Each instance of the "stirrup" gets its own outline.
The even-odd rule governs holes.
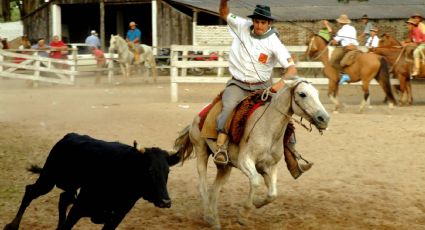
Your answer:
[[[214,162],[218,165],[223,165],[223,166],[228,164],[229,160],[228,156],[227,151],[228,150],[219,148],[215,154],[214,152],[213,158]],[[221,153],[224,157],[224,160],[218,159],[218,157],[216,156],[220,155]]]

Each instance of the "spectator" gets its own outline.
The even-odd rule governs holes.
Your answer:
[[[91,47],[92,46],[93,46],[99,49],[101,45],[100,43],[100,39],[99,39],[95,30],[92,30],[91,33],[91,35],[86,38],[85,43]]]
[[[374,28],[370,29],[370,36],[366,42],[365,46],[370,49],[378,47],[379,43],[379,39],[380,40],[377,34],[378,30],[376,27],[372,27]]]
[[[361,21],[364,25],[363,32],[360,34],[359,39],[361,41],[367,41],[369,39],[370,35],[370,31],[373,26],[371,22],[370,22],[367,14],[364,14],[361,19]]]
[[[60,59],[64,59],[66,58],[67,50],[67,45],[61,40],[60,39],[58,35],[55,35],[50,43],[50,46],[52,50],[49,56],[52,58]]]
[[[90,49],[91,49],[91,53],[94,55],[96,62],[98,68],[104,68],[106,64],[106,59],[103,51],[94,46],[91,46]],[[102,72],[100,71],[96,71],[96,78],[95,82],[96,84],[100,83],[100,77]]]
[[[333,31],[327,20],[322,20],[321,22],[323,25],[321,29],[319,31],[318,35],[320,36],[328,42],[331,40]]]
[[[41,50],[37,52],[39,56],[44,57],[49,57],[49,51],[48,51],[50,48],[46,43],[44,39],[45,38],[40,38],[37,42],[37,43],[32,46],[31,49]]]

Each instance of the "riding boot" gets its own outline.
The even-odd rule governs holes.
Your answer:
[[[228,137],[227,134],[220,132],[218,135],[216,142],[217,146],[217,151],[214,153],[213,158],[214,162],[218,165],[227,165],[227,164],[229,160],[227,152],[228,141]]]
[[[419,75],[420,65],[420,59],[419,57],[415,57],[414,59],[414,63],[413,70],[411,75],[414,76],[415,76]]]
[[[294,179],[296,179],[300,176],[305,172],[309,170],[313,165],[313,163],[311,163],[303,159],[300,154],[294,149],[295,145],[291,143],[288,143],[284,148],[284,152],[285,160],[288,169]],[[297,159],[302,159],[306,162],[306,164],[302,164],[298,163]]]

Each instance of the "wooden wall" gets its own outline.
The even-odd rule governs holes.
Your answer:
[[[158,29],[157,33],[158,37],[158,47],[169,47],[173,44],[188,45],[192,45],[192,17],[188,16],[172,7],[164,1],[160,0],[158,2],[158,17],[157,23]]]

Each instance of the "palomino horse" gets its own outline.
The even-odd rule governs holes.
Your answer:
[[[245,130],[239,144],[229,143],[228,151],[229,157],[229,165],[217,167],[217,175],[210,191],[208,190],[207,179],[207,167],[209,156],[212,152],[207,145],[208,139],[202,137],[199,127],[200,117],[196,116],[191,124],[185,128],[175,142],[175,149],[183,161],[187,160],[195,151],[197,159],[197,167],[200,183],[200,190],[204,211],[204,220],[217,229],[221,229],[217,207],[217,201],[220,190],[229,177],[233,166],[238,168],[249,178],[250,186],[249,195],[243,206],[238,220],[241,225],[246,223],[250,210],[254,207],[259,208],[275,200],[277,196],[277,177],[278,163],[282,157],[284,149],[282,141],[288,123],[294,113],[314,124],[320,132],[327,127],[330,118],[320,101],[318,92],[309,82],[298,80],[286,84],[284,88],[273,95],[271,101],[254,111],[247,122]],[[254,197],[260,184],[261,175],[268,189],[266,197]]]
[[[378,55],[370,53],[359,53],[354,63],[348,66],[344,67],[344,72],[350,76],[350,82],[355,82],[362,81],[362,88],[364,95],[360,107],[361,112],[369,101],[369,87],[370,81],[374,78],[376,79],[383,90],[386,96],[389,100],[389,106],[392,108],[395,103],[395,100],[391,90],[389,74],[387,63],[384,58],[383,58]],[[324,68],[324,74],[329,78],[328,89],[328,95],[335,105],[337,111],[341,105],[337,97],[340,76],[336,69],[332,67],[329,61],[329,53],[330,55],[329,47],[326,41],[319,36],[315,34],[310,38],[308,47],[306,51],[306,56],[313,59],[322,61]]]
[[[118,52],[118,61],[120,64],[121,69],[125,79],[129,78],[131,74],[131,65],[135,66],[137,71],[141,67],[147,62],[152,72],[153,77],[155,82],[157,81],[157,74],[156,63],[154,55],[151,47],[143,44],[135,46],[138,50],[140,55],[138,60],[135,60],[133,52],[130,51],[128,44],[123,38],[118,35],[111,35],[109,51],[111,53]]]
[[[399,85],[398,89],[400,93],[399,101],[401,105],[410,105],[413,101],[411,80],[410,77],[411,70],[413,66],[413,50],[416,48],[413,46],[402,46],[401,43],[394,38],[390,34],[386,33],[380,37],[379,47],[372,50],[374,54],[375,53],[385,57],[387,61],[391,64],[391,71],[394,75],[399,81]],[[425,66],[422,66],[422,71],[421,72],[423,76],[424,72]]]

